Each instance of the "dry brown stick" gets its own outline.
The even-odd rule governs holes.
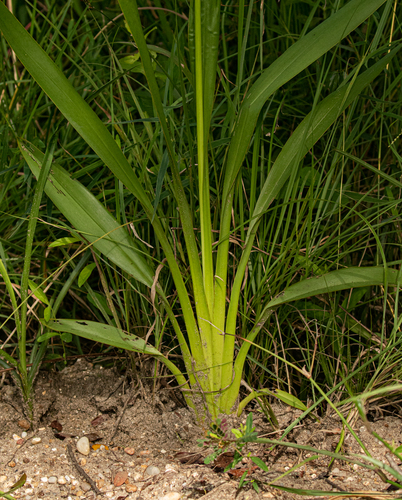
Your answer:
[[[129,402],[135,398],[136,398],[140,392],[139,390],[133,395],[135,396],[131,396],[129,392],[129,394],[124,405],[121,413],[118,419],[114,428],[114,432],[113,433],[109,439],[109,444],[112,444],[114,438],[118,431],[119,426],[123,417]]]
[[[72,463],[79,473],[90,485],[94,492],[98,495],[103,495],[103,494],[97,487],[95,483],[82,468],[78,463],[70,444],[68,442],[67,447],[68,454]]]

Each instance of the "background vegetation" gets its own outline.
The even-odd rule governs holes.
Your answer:
[[[351,266],[386,266],[398,270],[401,266],[401,157],[398,152],[401,139],[401,53],[396,54],[387,67],[350,105],[300,162],[260,223],[242,287],[236,335],[245,339],[266,301],[300,280]],[[155,210],[167,228],[182,275],[189,279],[188,256],[182,241],[182,226],[169,181],[163,175],[163,142],[140,59],[117,2],[47,2],[13,2],[13,13],[57,64],[110,131],[149,193],[158,199]],[[400,320],[398,287],[384,286],[356,288],[299,300],[278,308],[265,324],[249,352],[245,380],[251,388],[280,388],[308,403],[320,397],[300,369],[309,374],[325,392],[339,385],[330,397],[336,404],[347,397],[401,380]],[[0,255],[18,297],[23,274],[28,222],[36,183],[17,146],[17,138],[26,139],[44,152],[54,130],[59,129],[54,155],[58,163],[96,195],[120,224],[125,224],[157,271],[160,284],[171,306],[176,304],[177,294],[159,242],[144,211],[135,198],[92,151],[18,61],[4,38],[0,39],[3,62],[1,83]],[[69,240],[56,247],[49,246],[61,238],[76,236],[74,229],[48,197],[42,197],[30,260],[29,279],[43,288],[58,317],[87,319],[119,327],[144,338],[180,365],[181,353],[162,304],[156,314],[153,292],[79,241]],[[343,83],[370,54],[380,58],[401,37],[400,8],[395,1],[387,2],[363,24],[270,97],[263,109],[234,191],[228,282],[230,287],[241,256],[252,212],[268,174],[286,141],[310,110]],[[303,35],[342,8],[346,1],[268,1],[249,4],[228,1],[221,4],[221,26],[216,93],[209,140],[212,232],[216,244],[222,208],[221,194],[229,135],[248,89],[263,71]],[[196,163],[195,104],[190,83],[178,69],[174,59],[188,58],[186,3],[156,0],[152,5],[141,5],[141,19],[149,46],[154,52],[157,81],[170,128],[175,131],[176,150],[182,157],[179,169],[187,172],[184,187],[192,210],[197,236],[200,225]],[[44,331],[38,319],[43,318],[45,305],[38,294],[27,301],[27,362],[55,359],[59,368],[69,356],[91,355],[97,363],[122,352],[72,336],[50,338],[49,344],[34,342]],[[20,356],[12,312],[15,308],[3,283],[1,293],[1,348],[7,355],[0,362],[7,369]],[[150,375],[166,375],[163,366],[156,362]],[[85,267],[87,279],[76,280]]]

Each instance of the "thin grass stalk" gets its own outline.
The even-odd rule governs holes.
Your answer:
[[[21,283],[21,324],[18,341],[19,355],[19,372],[21,377],[24,399],[29,405],[30,416],[32,419],[32,413],[31,388],[28,383],[28,377],[26,359],[26,330],[27,318],[28,282],[30,273],[32,249],[41,199],[51,166],[58,135],[54,134],[51,139],[47,150],[34,193],[28,224],[24,261]]]

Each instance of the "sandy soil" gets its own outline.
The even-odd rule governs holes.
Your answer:
[[[311,461],[289,474],[289,469],[309,457],[309,453],[283,447],[272,450],[266,445],[249,444],[249,450],[267,464],[269,472],[254,468],[248,477],[249,482],[243,489],[238,489],[239,477],[252,466],[246,458],[230,473],[223,473],[224,460],[207,466],[203,462],[206,452],[197,446],[197,439],[205,437],[205,430],[198,427],[191,413],[180,404],[180,395],[162,388],[154,399],[147,387],[128,384],[127,377],[120,375],[113,369],[105,369],[81,359],[59,373],[41,372],[36,382],[35,424],[33,430],[29,429],[17,389],[6,379],[1,388],[0,411],[0,491],[6,491],[25,473],[27,477],[25,485],[14,493],[14,497],[27,500],[40,499],[83,499],[146,500],[150,499],[169,500],[189,499],[222,500],[234,499],[247,500],[268,498],[293,499],[297,495],[272,488],[271,483],[295,488],[325,491],[320,497],[329,498],[331,493],[345,491],[374,493],[384,492],[388,487],[375,472],[346,462],[335,462],[328,474],[329,459],[324,457]],[[287,440],[333,451],[339,439],[341,424],[336,418],[327,417],[318,422],[311,420],[299,425],[287,436]],[[386,416],[375,421],[375,429],[384,438],[397,444],[402,443],[402,425],[399,416]],[[361,421],[356,421],[354,427],[359,437],[374,457],[387,463],[384,446],[373,438]],[[285,406],[275,405],[274,411],[283,430],[299,415],[298,411]],[[254,411],[254,423],[259,434],[279,438],[281,433],[270,426],[263,415]],[[90,441],[90,452],[86,456],[77,451],[77,440],[86,435]],[[360,446],[347,434],[344,450],[348,453],[361,453]],[[259,494],[253,489],[252,480],[259,485]]]

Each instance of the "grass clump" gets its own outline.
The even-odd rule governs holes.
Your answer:
[[[398,37],[400,29],[392,2],[381,0],[349,0],[330,7],[282,1],[260,6],[195,0],[188,6],[174,3],[152,8],[123,0],[118,4],[81,7],[75,4],[27,9],[19,18],[30,19],[28,30],[0,3],[0,23],[6,55],[3,124],[4,199],[9,200],[7,233],[11,234],[16,212],[21,219],[20,241],[2,240],[2,272],[12,304],[3,325],[10,329],[11,311],[17,324],[29,302],[27,280],[36,277],[41,286],[53,282],[47,293],[50,308],[40,313],[40,334],[32,334],[42,347],[57,334],[63,342],[80,337],[155,357],[176,378],[190,407],[204,420],[237,410],[242,377],[258,392],[270,383],[297,400],[317,402],[326,390],[337,385],[345,394],[375,389],[398,375],[400,257],[399,200],[399,126],[400,59]],[[10,279],[11,253],[23,254],[21,241],[24,224],[38,218],[36,238],[43,243],[15,267]],[[44,186],[47,201],[34,212],[28,201],[34,193],[32,173]],[[18,330],[17,373],[26,378],[26,335]],[[74,303],[73,314],[56,313],[68,293]],[[13,365],[13,357],[3,346],[4,366]],[[19,304],[12,291],[20,281],[22,291]],[[23,200],[15,193],[21,182],[27,191]],[[369,367],[364,373],[357,368],[364,362]],[[16,164],[25,169],[21,180]],[[33,273],[33,261],[41,271]],[[354,372],[353,384],[346,379]]]

